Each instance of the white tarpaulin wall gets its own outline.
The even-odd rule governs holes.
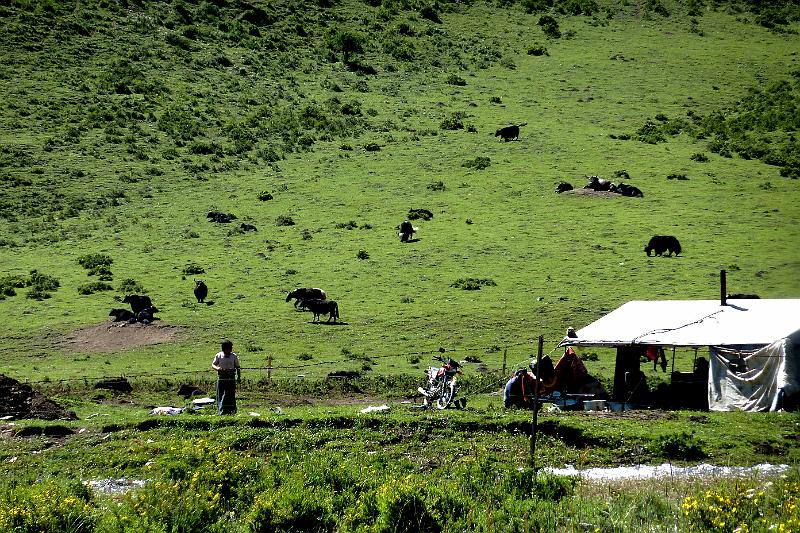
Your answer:
[[[742,351],[716,346],[710,346],[709,383],[709,409],[713,411],[774,411],[781,407],[781,395],[787,397],[800,392],[800,350],[794,339],[790,336],[774,342],[760,349],[752,351]]]

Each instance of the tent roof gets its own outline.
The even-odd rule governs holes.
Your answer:
[[[635,344],[671,346],[696,346],[766,344],[800,331],[800,299],[729,299],[724,307],[719,300],[669,301],[631,301],[576,332],[578,338],[565,338],[560,345],[594,346],[604,346],[608,347]]]

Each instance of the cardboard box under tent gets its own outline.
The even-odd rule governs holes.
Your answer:
[[[800,395],[800,299],[724,299],[718,300],[631,301],[576,332],[577,337],[564,339],[559,346],[587,346],[613,348],[617,351],[612,399],[621,402],[635,402],[639,376],[644,376],[639,368],[641,357],[649,347],[709,347],[708,369],[700,368],[691,373],[673,372],[671,385],[676,407],[709,408],[713,410],[734,410],[761,411],[797,408]],[[704,403],[698,406],[697,397],[703,397]]]

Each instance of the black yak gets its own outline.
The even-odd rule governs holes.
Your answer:
[[[126,295],[122,301],[124,303],[129,303],[134,314],[135,315],[141,311],[146,308],[152,307],[152,303],[150,297],[143,295]]]
[[[518,129],[522,126],[526,126],[527,122],[525,122],[518,125],[513,125],[504,127],[496,130],[495,136],[500,137],[506,142],[511,140],[518,139],[520,130]]]
[[[296,309],[302,301],[313,299],[322,300],[326,299],[326,292],[319,288],[296,288],[287,294],[285,302],[289,302],[291,299],[295,299],[294,305]]]
[[[673,236],[656,235],[651,238],[648,244],[644,249],[648,256],[651,256],[651,252],[655,252],[655,256],[660,256],[667,251],[667,256],[671,256],[674,252],[676,256],[680,254],[682,250],[679,242],[677,238]]]
[[[200,303],[204,303],[204,299],[208,296],[208,288],[203,280],[195,280],[196,284],[194,290],[194,294],[199,304]]]
[[[309,300],[305,300],[300,304],[301,309],[310,310],[313,314],[312,322],[319,320],[320,315],[325,314],[329,315],[327,322],[334,321],[339,318],[338,305],[336,301],[328,300],[311,299]]]

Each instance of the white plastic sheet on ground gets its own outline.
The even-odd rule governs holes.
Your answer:
[[[657,466],[643,465],[638,465],[607,468],[591,468],[579,470],[570,465],[563,468],[546,468],[542,470],[550,474],[564,476],[575,476],[589,480],[609,480],[613,481],[630,480],[638,480],[671,477],[697,478],[702,477],[730,477],[772,474],[780,474],[789,469],[788,465],[780,465],[762,464],[751,467],[731,467],[702,464],[686,467],[678,467],[666,463]]]

